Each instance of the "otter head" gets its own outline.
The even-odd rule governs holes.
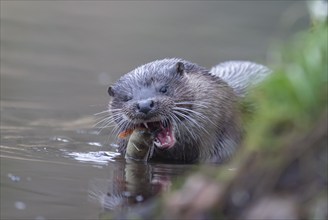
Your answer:
[[[112,114],[113,119],[117,124],[121,132],[127,129],[133,129],[137,127],[145,127],[156,132],[155,144],[158,148],[165,149],[170,148],[175,145],[176,140],[174,124],[184,119],[174,109],[180,106],[189,106],[193,96],[193,90],[188,88],[187,77],[188,70],[191,69],[193,64],[186,63],[178,59],[164,59],[143,65],[121,77],[113,86],[109,87],[108,92],[112,99],[109,108]]]

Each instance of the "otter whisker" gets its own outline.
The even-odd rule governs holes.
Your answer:
[[[194,101],[196,100],[176,100],[175,104],[176,103],[187,104],[195,104],[200,103],[198,104],[203,104],[206,106],[204,107],[208,107],[206,105],[211,103],[208,101],[200,100]]]
[[[193,118],[191,117],[183,111],[182,111],[178,109],[173,109],[173,111],[175,114],[180,116],[186,120],[191,122],[195,125],[198,125],[197,121]]]
[[[176,123],[176,127],[179,128],[179,126],[183,126],[190,135],[189,138],[194,139],[194,140],[198,138],[198,136],[196,137],[194,133],[192,133],[186,124],[181,121],[182,120],[178,118],[176,114],[172,114],[171,116],[174,120],[173,121],[177,120],[175,121],[178,121]],[[187,138],[185,137],[183,137],[180,130],[178,129],[177,128],[179,137],[183,138]],[[184,116],[179,116],[182,117]],[[188,120],[187,118],[186,120]]]
[[[118,137],[119,133],[125,130],[125,129],[123,128],[127,126],[125,125],[121,123],[121,124],[116,126],[111,130],[111,134],[116,137]]]
[[[197,101],[192,102],[194,101],[190,101],[186,102],[175,102],[176,105],[189,105],[196,106],[204,108],[208,108],[209,104],[208,102],[204,102],[200,103],[199,101],[195,102]]]
[[[207,132],[204,128],[199,126],[197,122],[198,121],[196,121],[192,118],[189,116],[184,114],[184,113],[176,111],[173,112],[177,115],[178,115],[183,118],[188,122],[191,122],[190,125],[191,126],[198,128],[200,128],[205,131]],[[198,132],[191,132],[190,129],[191,131],[190,127],[189,127],[184,123],[180,123],[185,126],[186,129],[193,138],[196,139],[198,138],[199,140],[200,136],[196,133]]]
[[[115,129],[115,125],[109,122],[110,123],[107,123],[100,127],[96,127],[99,129],[97,133],[100,134],[104,128],[114,127]]]
[[[191,109],[179,107],[174,107],[174,109],[182,111],[189,112],[192,114],[196,114],[193,116],[200,118],[200,119],[204,119],[208,122],[215,126],[220,126],[216,124],[213,121],[205,115],[201,113]]]
[[[164,119],[168,121],[167,122],[169,125],[170,123],[173,124],[173,127],[177,127],[179,123],[181,120],[175,115],[171,113],[172,114],[169,114],[167,119]],[[177,132],[177,136],[179,137],[181,136],[180,131],[181,130],[177,129],[174,131]]]
[[[94,114],[95,115],[107,114],[111,112],[110,110],[104,110],[106,111],[102,111]]]
[[[198,107],[202,108],[206,108],[206,106],[204,105],[202,105],[198,103],[193,103],[189,102],[191,103],[185,102],[183,103],[175,103],[175,104],[177,107],[181,107],[189,105],[189,106],[193,106],[193,108],[197,106]]]
[[[198,116],[201,118],[209,120],[209,118],[203,114],[194,110],[186,108],[178,107],[177,106],[172,109],[174,109],[183,111],[188,112],[189,112]]]
[[[118,119],[119,114],[113,114],[115,115],[106,116],[103,118],[102,118],[92,126],[95,127],[98,125],[103,126],[104,124],[108,124],[112,123],[116,120]]]
[[[169,116],[171,123],[174,123],[174,125],[177,129],[175,129],[176,131],[174,132],[177,132],[177,138],[178,136],[180,140],[181,138],[182,137],[179,129],[178,129],[178,125],[181,124],[183,124],[181,120],[174,114],[169,114]],[[182,146],[183,160],[186,160],[186,156],[185,147],[187,146],[183,145]]]
[[[196,120],[191,117],[185,112],[182,111],[181,113],[181,109],[177,110],[179,111],[173,111],[177,113],[178,112],[179,112],[181,116],[182,113],[185,119],[188,118],[190,122],[191,120],[197,129],[198,128],[199,128],[208,134],[210,133],[201,125],[203,124],[199,124]],[[195,117],[197,117],[196,115]]]
[[[98,125],[105,124],[109,121],[112,120],[115,120],[113,118],[106,116],[105,117],[98,121],[92,126],[95,127]]]
[[[115,126],[114,122],[118,120],[119,120],[119,116],[121,115],[119,111],[119,109],[118,108],[116,113],[113,113],[113,110],[108,112],[112,112],[112,114],[109,114],[105,116],[102,116],[99,121],[94,124],[93,127],[95,127],[99,129],[97,132],[99,134],[101,133],[104,128],[113,127],[114,127],[115,130]]]

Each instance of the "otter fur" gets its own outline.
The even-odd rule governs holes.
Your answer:
[[[113,86],[109,87],[108,92],[112,98],[109,104],[109,110],[111,114],[109,121],[114,121],[116,125],[116,131],[120,133],[126,130],[141,127],[157,131],[154,153],[152,159],[158,159],[167,161],[186,162],[210,161],[223,162],[231,157],[241,142],[243,130],[241,120],[241,113],[237,103],[246,93],[248,88],[257,83],[270,73],[269,69],[261,65],[245,61],[232,61],[219,64],[210,70],[188,61],[176,58],[170,58],[151,62],[141,66],[122,76]],[[127,139],[120,139],[119,144],[119,151],[125,155],[127,144]]]

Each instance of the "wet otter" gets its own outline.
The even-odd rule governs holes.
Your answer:
[[[239,61],[226,62],[213,67],[211,71],[194,63],[180,59],[174,58],[170,59],[157,60],[141,66],[121,77],[113,86],[109,87],[108,92],[112,98],[108,108],[111,113],[111,120],[116,121],[118,133],[128,130],[132,130],[137,127],[144,127],[151,130],[159,130],[155,139],[155,150],[152,158],[184,162],[209,161],[222,162],[230,158],[241,141],[242,129],[238,101],[246,92],[248,87],[260,80],[270,72],[266,67],[255,63]],[[127,140],[123,139],[119,141],[119,150],[125,155]]]

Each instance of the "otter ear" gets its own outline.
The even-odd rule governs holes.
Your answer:
[[[110,85],[108,89],[108,94],[112,97],[114,97],[115,94],[113,89]]]
[[[185,68],[183,63],[181,62],[177,62],[176,65],[176,71],[179,75],[183,75],[184,73]]]

